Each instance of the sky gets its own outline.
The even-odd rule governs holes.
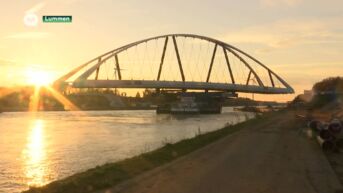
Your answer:
[[[297,94],[301,93],[306,89],[310,89],[315,82],[330,76],[343,76],[343,0],[247,0],[243,1],[223,0],[176,0],[170,1],[158,0],[128,0],[124,1],[108,0],[48,0],[44,1],[34,0],[0,0],[0,86],[14,86],[28,83],[28,72],[40,71],[47,72],[51,80],[55,79],[79,65],[108,51],[134,41],[163,34],[178,33],[189,33],[202,35],[218,39],[233,45],[247,52],[260,60],[284,79],[294,88]],[[42,15],[73,15],[73,22],[60,24],[42,23],[41,19]],[[255,95],[256,99],[285,101],[293,99],[294,95],[269,96],[261,95]],[[24,22],[24,16],[29,13],[37,14],[39,21],[37,26],[27,26]]]

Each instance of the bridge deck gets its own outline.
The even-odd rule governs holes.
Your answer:
[[[250,93],[273,94],[287,94],[293,91],[287,88],[267,87],[262,87],[254,85],[244,85],[224,83],[197,82],[170,81],[165,81],[143,80],[80,80],[72,82],[72,87],[77,88],[154,88],[177,89],[204,90],[214,90],[219,91],[238,92]]]

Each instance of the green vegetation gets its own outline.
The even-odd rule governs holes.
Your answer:
[[[254,126],[258,122],[265,121],[268,117],[274,115],[271,113],[267,113],[261,118],[260,116],[242,123],[232,126],[227,126],[222,129],[202,134],[199,132],[197,136],[193,138],[183,140],[174,144],[167,143],[162,147],[156,150],[114,163],[109,163],[66,178],[61,180],[56,181],[42,187],[32,187],[24,193],[41,193],[45,192],[54,193],[85,193],[110,187],[140,174],[144,172],[165,164],[171,161],[190,153],[215,141],[239,130],[244,127]]]
[[[312,90],[316,93],[325,92],[334,92],[336,93],[343,92],[343,77],[329,77],[317,83],[315,83]]]
[[[314,85],[312,89],[314,95],[311,101],[310,105],[315,108],[319,107],[319,108],[328,106],[330,109],[334,107],[338,107],[342,104],[343,92],[343,77],[331,77],[326,79],[325,79],[315,84]]]
[[[290,106],[297,107],[305,107],[309,109],[327,109],[329,110],[342,107],[343,99],[343,77],[330,77],[314,84],[312,88],[312,91],[308,91],[303,94],[298,95],[290,104]]]
[[[35,88],[31,86],[26,86],[24,87],[16,87],[10,88],[0,87],[0,111],[28,111],[29,109],[30,104],[34,99]],[[40,89],[39,94],[39,99],[38,110],[63,110],[63,105],[44,89]]]
[[[65,92],[61,93],[64,97],[70,101],[80,109],[83,110],[104,110],[127,109],[148,109],[152,103],[151,91],[145,90],[142,97],[132,97],[126,96],[126,93],[120,93],[115,89],[74,89],[73,92]],[[0,87],[0,111],[28,111],[30,104],[34,99],[35,89],[33,86],[25,86],[21,87],[16,87],[10,88]],[[38,107],[38,111],[58,111],[65,110],[64,105],[46,88],[43,87],[39,89],[38,96],[39,96]]]
[[[285,105],[285,103],[278,102],[274,101],[260,101],[254,100],[247,98],[238,97],[236,98],[231,98],[226,100],[223,105],[226,106],[232,107],[233,106],[272,106]]]
[[[146,109],[155,109],[158,104],[169,104],[178,100],[178,95],[175,93],[169,93],[161,91],[161,94],[157,94],[156,90],[146,89],[142,92],[137,92],[136,96],[127,96],[126,92],[121,92],[117,89],[72,89],[62,92],[61,94],[81,110],[123,110]],[[28,111],[30,104],[34,98],[35,88],[31,86],[16,87],[10,88],[0,87],[0,111]],[[52,93],[46,88],[42,87],[39,91],[38,111],[58,111],[65,110],[64,105],[54,97]],[[239,98],[230,98],[223,101],[223,106],[244,106],[267,105],[275,106],[281,104],[276,102],[256,101],[250,99],[237,97]],[[209,98],[203,101],[209,101]]]

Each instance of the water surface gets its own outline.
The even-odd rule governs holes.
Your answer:
[[[208,115],[179,116],[167,115],[157,115],[154,110],[130,111],[98,111],[76,112],[43,112],[33,113],[21,112],[0,114],[0,193],[19,192],[26,189],[30,186],[40,186],[75,173],[106,163],[116,161],[158,148],[166,143],[175,142],[187,138],[194,137],[199,131],[203,133],[221,128],[228,123],[233,124],[244,121],[248,118],[252,118],[255,114],[240,112],[233,112],[232,108],[224,108],[222,114]]]

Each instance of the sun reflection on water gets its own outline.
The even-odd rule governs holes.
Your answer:
[[[27,178],[27,186],[40,186],[46,184],[46,177],[47,173],[46,168],[44,163],[46,159],[46,154],[44,132],[44,122],[41,120],[35,120],[33,124],[27,139],[27,144],[25,149],[23,152],[24,156],[25,174]]]

